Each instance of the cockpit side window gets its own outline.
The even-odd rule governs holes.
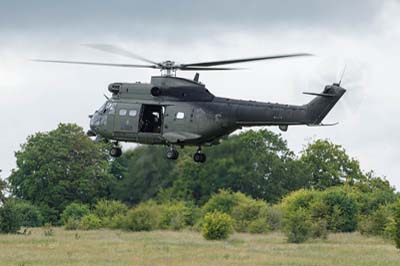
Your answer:
[[[120,109],[119,112],[120,117],[121,116],[125,116],[127,114],[127,110],[125,109]]]

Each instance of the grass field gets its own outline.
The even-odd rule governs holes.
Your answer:
[[[381,266],[400,265],[400,253],[390,242],[377,238],[369,238],[361,236],[357,233],[347,234],[331,234],[327,240],[314,240],[301,244],[288,244],[282,234],[274,233],[265,235],[235,234],[226,241],[205,241],[198,232],[175,232],[163,231],[132,233],[108,230],[88,231],[66,231],[60,228],[53,228],[54,232],[53,236],[45,236],[43,228],[30,229],[31,235],[0,235],[0,265],[145,265],[287,265],[332,265],[337,266],[344,265]]]

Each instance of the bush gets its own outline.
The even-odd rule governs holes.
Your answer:
[[[269,225],[264,217],[260,217],[262,218],[259,218],[250,222],[248,226],[248,232],[253,233],[266,233],[270,231]]]
[[[21,226],[30,227],[37,227],[43,225],[43,218],[39,209],[39,208],[26,201],[13,199],[9,199],[0,209],[0,232],[9,233],[15,233],[19,230]]]
[[[176,203],[171,203],[163,205],[162,208],[160,220],[160,229],[167,229],[178,230],[182,229],[188,225],[192,222],[192,217],[193,217],[191,208],[187,207],[184,203],[180,202]]]
[[[227,239],[233,231],[233,220],[228,214],[216,211],[206,214],[204,218],[202,233],[203,237],[208,240],[216,240]]]
[[[83,216],[80,222],[80,229],[87,230],[94,230],[98,229],[102,227],[102,223],[101,219],[94,214],[88,214],[84,216]]]
[[[21,226],[30,227],[37,227],[42,226],[44,221],[40,209],[37,207],[28,202],[24,201],[17,201],[15,204],[16,209],[20,216],[21,222]]]
[[[120,201],[110,200],[101,200],[96,203],[93,213],[102,220],[102,226],[110,228],[115,228],[113,229],[121,228],[123,224],[123,220],[128,210],[127,206],[121,202]]]
[[[79,220],[86,215],[88,215],[90,212],[88,205],[76,203],[71,203],[66,207],[61,215],[61,220],[62,224],[66,224],[68,220],[72,219],[77,220]]]
[[[269,209],[264,210],[265,214],[261,214],[261,216],[265,216],[266,218],[269,229],[273,231],[281,229],[282,226],[283,214],[282,210],[274,206],[272,207],[267,208]]]
[[[301,243],[307,240],[311,235],[311,228],[312,224],[310,220],[309,215],[305,209],[301,208],[294,211],[289,211],[285,213],[284,220],[284,231],[287,237],[288,242],[293,243]]]
[[[223,190],[219,190],[218,194],[213,194],[210,198],[202,208],[203,214],[216,211],[231,214],[233,208],[237,205],[239,200],[238,195],[244,195],[241,193],[232,193],[231,191]]]
[[[160,217],[161,211],[161,207],[152,201],[147,201],[149,202],[139,204],[139,205],[129,211],[128,211],[126,219],[125,229],[133,231],[148,231],[153,230],[158,228],[159,224]]]
[[[399,250],[400,248],[400,200],[399,200],[396,205],[394,212],[394,236],[393,238],[396,244],[396,246]]]
[[[12,201],[7,201],[0,209],[0,233],[15,233],[20,230],[21,224],[21,217],[14,205]]]
[[[333,188],[323,192],[321,198],[322,204],[319,206],[324,206],[322,212],[322,216],[317,218],[326,219],[328,225],[328,229],[335,232],[350,232],[354,231],[357,227],[357,213],[358,215],[357,205],[354,199],[348,195],[340,188]]]
[[[312,238],[316,238],[327,239],[328,233],[327,225],[327,221],[324,219],[320,219],[318,220],[312,221],[310,229],[310,235]]]
[[[380,206],[378,209],[369,215],[367,215],[360,217],[360,222],[359,220],[358,228],[361,234],[372,235],[379,235],[383,236],[385,232],[385,229],[388,224],[390,220],[391,213],[390,213],[389,209],[384,206]]]
[[[309,209],[311,204],[317,200],[320,197],[321,193],[320,191],[312,190],[307,190],[301,189],[291,193],[284,198],[283,199],[281,204],[280,205],[281,209],[285,211],[286,212],[292,212],[297,210],[301,208],[304,209]]]
[[[72,218],[69,218],[64,224],[64,229],[67,230],[76,230],[80,228],[80,221],[76,219]]]
[[[203,214],[215,212],[215,211],[229,214],[233,218],[234,222],[234,229],[239,232],[250,232],[250,224],[253,223],[252,228],[253,231],[261,230],[261,228],[256,229],[256,227],[261,226],[263,227],[262,231],[264,232],[268,228],[267,219],[266,213],[267,213],[268,206],[266,202],[262,200],[256,200],[243,194],[239,192],[233,193],[229,191],[224,190],[220,190],[218,194],[214,194],[209,200],[203,207],[202,210]],[[265,221],[261,221],[263,217]]]
[[[115,215],[115,216],[107,220],[107,222],[105,225],[106,226],[111,229],[123,229],[125,228],[126,216],[127,215]],[[104,226],[104,221],[103,222],[102,222]]]
[[[95,205],[93,213],[97,215],[99,217],[112,217],[116,215],[124,215],[128,212],[128,208],[126,205],[119,201],[113,200],[100,200]]]
[[[245,232],[249,231],[249,227],[252,222],[258,220],[258,224],[260,224],[260,220],[264,220],[264,224],[266,225],[266,217],[261,217],[261,214],[264,213],[268,206],[266,202],[261,200],[255,200],[242,194],[237,195],[238,199],[238,204],[234,207],[233,207],[231,216],[234,220],[234,227],[236,231],[241,232]]]
[[[38,227],[43,225],[43,217],[39,208],[31,204],[30,202],[22,200],[16,199],[11,199],[7,201],[7,205],[14,209],[18,215],[19,216],[18,221],[19,219],[20,226],[31,227]]]

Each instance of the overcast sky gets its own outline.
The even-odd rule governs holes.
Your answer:
[[[303,91],[321,91],[324,85],[337,81],[345,65],[347,66],[342,85],[349,91],[323,122],[340,122],[339,126],[322,128],[308,127],[291,127],[283,136],[294,151],[299,152],[309,140],[319,138],[328,138],[344,147],[350,155],[358,159],[364,171],[373,170],[400,189],[400,128],[399,117],[400,89],[398,84],[400,75],[400,1],[357,1],[265,1],[211,0],[193,1],[62,1],[15,1],[0,1],[0,93],[1,97],[0,168],[4,179],[15,166],[14,153],[30,134],[54,129],[59,122],[72,122],[88,129],[88,115],[101,105],[109,83],[119,81],[149,81],[151,75],[158,75],[157,70],[106,68],[102,67],[41,64],[27,61],[33,58],[69,60],[85,60],[120,63],[136,63],[140,62],[90,49],[80,44],[105,43],[119,46],[157,61],[171,59],[182,63],[298,52],[314,53],[316,57],[241,64],[249,70],[229,72],[201,73],[200,79],[215,95],[227,97],[286,103],[302,104],[310,100],[310,96],[301,95]],[[180,76],[191,77],[195,74],[184,72]]]

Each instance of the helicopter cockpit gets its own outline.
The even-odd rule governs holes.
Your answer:
[[[96,110],[94,114],[90,116],[90,125],[91,129],[95,132],[97,127],[101,126],[105,126],[107,122],[107,119],[106,114],[110,114],[115,113],[115,103],[112,103],[111,101],[107,101],[97,110]]]

